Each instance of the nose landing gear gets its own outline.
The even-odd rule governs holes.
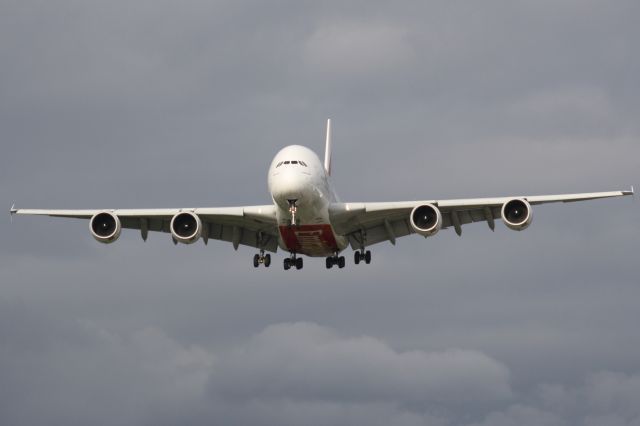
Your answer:
[[[270,254],[264,254],[264,250],[260,250],[260,254],[255,254],[253,258],[253,266],[257,268],[262,263],[265,267],[269,267],[271,262],[271,258]]]
[[[296,218],[297,208],[296,204],[297,200],[293,199],[295,200],[288,200],[289,206],[289,212],[291,216],[289,226],[295,226],[297,225]]]

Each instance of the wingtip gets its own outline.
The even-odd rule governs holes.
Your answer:
[[[624,191],[622,191],[623,195],[632,195],[633,197],[634,193],[634,187],[635,186],[631,185],[630,190]]]
[[[10,220],[12,224],[13,221],[13,217],[17,212],[18,211],[15,207],[15,202],[13,202],[11,207],[9,211],[10,215]]]

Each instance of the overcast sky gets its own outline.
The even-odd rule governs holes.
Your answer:
[[[325,118],[333,118],[334,145],[333,181],[344,201],[380,201],[618,190],[640,185],[640,59],[638,55],[640,3],[635,0],[439,1],[94,1],[0,0],[0,202],[33,208],[94,208],[224,206],[269,203],[265,172],[276,150],[295,142],[323,152]],[[174,247],[168,235],[152,234],[145,244],[136,232],[126,230],[116,244],[100,245],[91,238],[86,221],[24,217],[0,220],[0,424],[5,425],[472,425],[640,425],[640,277],[640,204],[629,198],[536,207],[531,228],[513,233],[500,224],[493,233],[482,223],[465,226],[461,239],[449,229],[428,240],[414,236],[372,247],[373,264],[354,266],[350,250],[346,269],[325,271],[324,259],[306,259],[303,271],[282,271],[280,252],[269,269],[252,267],[253,250],[219,242]]]

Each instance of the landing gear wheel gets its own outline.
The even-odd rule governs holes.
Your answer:
[[[354,262],[357,266],[359,264],[361,259],[361,255],[359,251],[355,251],[354,254]]]
[[[303,268],[303,258],[296,258],[295,261],[295,268],[299,270]]]
[[[339,268],[344,268],[345,264],[345,260],[344,256],[340,256],[338,259],[338,264]]]
[[[263,262],[265,267],[269,267],[271,263],[271,258],[270,254],[265,254]]]
[[[287,258],[285,258],[283,262],[284,270],[289,270],[291,267],[291,259]]]
[[[260,256],[259,254],[255,254],[253,258],[253,265],[256,269],[259,266],[260,262]]]
[[[327,257],[326,260],[326,269],[331,269],[333,265],[333,258],[331,257]]]
[[[370,264],[371,260],[371,253],[368,249],[365,253],[364,258],[366,264]]]

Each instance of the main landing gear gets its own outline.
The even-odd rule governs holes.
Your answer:
[[[338,255],[337,251],[334,255],[335,256],[330,256],[326,258],[326,267],[327,269],[331,269],[334,265],[336,265],[340,268],[344,268],[345,264],[345,260],[344,256],[338,256]]]
[[[289,258],[285,258],[283,262],[284,270],[288,270],[294,267],[298,270],[302,269],[303,267],[303,258],[298,258],[295,253],[292,253],[290,257]]]
[[[331,269],[335,265],[342,269],[345,265],[345,260],[344,256],[338,256],[337,251],[334,255],[326,258],[326,268]],[[371,252],[368,250],[360,250],[354,252],[354,263],[358,264],[363,260],[366,264],[370,264],[371,260]]]
[[[357,266],[363,259],[366,264],[370,264],[371,260],[371,253],[369,250],[363,251],[365,250],[361,250],[359,251],[355,251],[354,254],[354,262]]]
[[[270,254],[264,254],[264,250],[260,250],[260,254],[255,254],[253,258],[253,266],[257,268],[262,263],[265,267],[269,267],[271,262],[271,258]]]

